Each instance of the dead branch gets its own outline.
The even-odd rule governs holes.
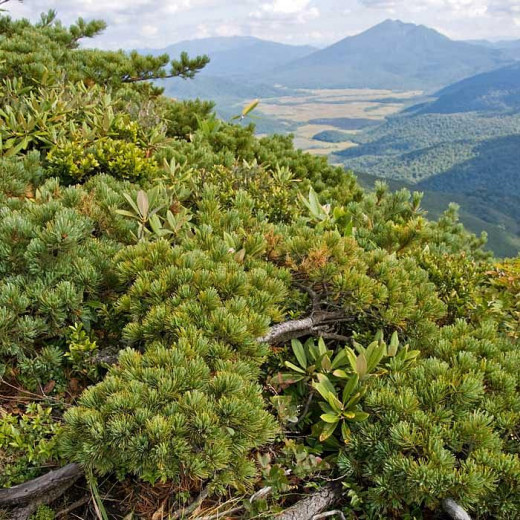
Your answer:
[[[341,484],[334,482],[323,487],[319,490],[305,498],[299,501],[294,505],[276,517],[277,520],[311,520],[324,511],[335,505],[341,499]]]
[[[72,484],[82,476],[83,472],[81,468],[78,464],[72,463],[22,484],[17,485],[7,489],[0,489],[0,506],[6,506],[11,507],[26,503],[40,497],[46,498],[50,495],[54,494],[56,490],[68,489]],[[49,503],[47,500],[40,503]]]
[[[319,514],[314,516],[311,520],[320,520],[326,518],[332,517],[333,516],[337,516],[342,520],[346,520],[346,519],[343,513],[339,510],[335,510]]]
[[[168,516],[169,520],[176,520],[191,513],[196,510],[207,497],[208,495],[208,488],[204,487],[198,496],[190,505],[175,512]]]
[[[90,498],[90,496],[86,495],[81,498],[73,503],[69,506],[61,510],[56,513],[56,518],[66,517],[68,514],[89,502]]]
[[[27,520],[37,509],[41,504],[49,504],[61,496],[82,476],[83,472],[79,465],[73,463],[53,471],[22,484],[6,489],[0,490],[0,507],[16,508],[11,514],[12,520]]]
[[[288,321],[273,326],[266,335],[256,338],[258,342],[274,345],[282,343],[286,341],[308,335],[316,335],[319,330],[319,328],[329,324],[347,321],[351,321],[352,318],[346,316],[344,312],[340,311],[321,311],[319,312],[314,312],[311,316],[297,320]]]
[[[447,498],[442,501],[442,507],[445,513],[449,515],[453,520],[471,520],[471,518],[467,512],[451,498]]]

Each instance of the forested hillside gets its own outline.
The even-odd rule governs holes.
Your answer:
[[[520,112],[520,62],[512,65],[471,77],[444,88],[435,94],[436,101],[414,109],[420,113],[451,113],[470,112],[474,111],[492,113]]]
[[[463,206],[466,212],[493,225],[499,225],[505,233],[503,242],[494,246],[498,254],[509,256],[516,253],[518,247],[520,212],[520,114],[520,66],[513,65],[490,72],[474,76],[444,88],[436,94],[436,99],[407,109],[376,128],[351,137],[359,146],[349,148],[336,154],[348,168],[380,177],[406,181],[418,189],[451,194],[456,200],[461,194],[463,202],[469,196],[473,202]]]
[[[377,183],[373,191],[364,191],[352,173],[294,148],[290,136],[257,137],[248,121],[255,104],[245,107],[232,124],[218,119],[209,101],[173,101],[151,82],[163,77],[192,79],[208,62],[206,56],[155,56],[87,49],[80,43],[99,34],[105,23],[81,20],[67,28],[50,11],[37,23],[0,17],[0,518],[14,520],[110,520],[249,519],[308,520],[335,516],[353,519],[453,518],[516,519],[520,508],[520,258],[499,262],[483,249],[485,238],[466,232],[452,206],[434,220],[426,219],[419,194]]]

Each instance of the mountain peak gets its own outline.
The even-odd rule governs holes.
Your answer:
[[[361,34],[369,33],[371,34],[378,33],[395,34],[399,36],[410,34],[421,33],[433,35],[443,38],[448,38],[437,31],[424,25],[420,25],[409,22],[404,22],[398,19],[387,19],[382,22],[374,26]]]
[[[326,48],[304,57],[285,67],[283,71],[277,71],[276,82],[289,86],[295,86],[309,88],[377,88],[430,90],[478,73],[495,68],[509,61],[499,51],[455,41],[431,28],[397,20],[388,19],[362,33],[348,37]]]
[[[390,27],[394,26],[397,27],[407,25],[414,25],[416,24],[404,22],[398,19],[391,19],[389,18],[373,27]]]

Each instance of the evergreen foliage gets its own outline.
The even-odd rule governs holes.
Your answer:
[[[41,15],[40,21],[33,25],[28,19],[14,20],[7,16],[2,16],[0,23],[0,49],[3,59],[0,65],[0,76],[4,78],[9,77],[19,77],[29,84],[36,85],[49,74],[56,77],[66,76],[69,81],[82,81],[90,86],[94,84],[119,87],[123,84],[169,77],[191,78],[210,61],[207,56],[199,56],[191,60],[185,52],[176,60],[171,60],[166,53],[156,57],[135,52],[93,50],[80,48],[80,40],[87,38],[93,38],[106,28],[105,22],[98,20],[86,21],[80,18],[76,23],[67,28],[57,20],[55,11],[51,10]],[[170,70],[166,69],[170,64]]]
[[[371,518],[400,516],[414,508],[437,509],[442,497],[451,496],[478,518],[516,518],[519,509],[520,469],[518,454],[518,429],[520,413],[518,365],[519,347],[507,340],[497,339],[495,326],[488,322],[475,329],[462,321],[457,321],[454,325],[445,327],[436,339],[421,344],[422,356],[416,366],[407,371],[393,371],[383,379],[375,380],[365,396],[364,405],[370,416],[366,422],[358,424],[349,444],[338,460],[339,467],[360,508]]]
[[[1,18],[3,66],[13,77],[2,84],[0,185],[0,351],[2,395],[0,425],[1,486],[23,482],[59,462],[79,461],[94,483],[95,475],[114,476],[138,492],[119,508],[124,515],[140,506],[134,496],[162,496],[156,510],[189,502],[204,489],[216,499],[270,485],[275,502],[246,500],[244,515],[272,515],[290,503],[287,492],[315,487],[331,477],[341,479],[345,491],[340,505],[351,518],[421,518],[430,515],[446,497],[459,501],[476,519],[515,518],[520,504],[519,420],[519,259],[498,263],[482,249],[485,240],[468,233],[458,221],[456,208],[450,207],[437,222],[426,219],[419,194],[378,184],[372,192],[363,191],[352,174],[293,148],[290,137],[255,137],[253,127],[222,123],[211,113],[212,105],[201,101],[180,103],[161,97],[152,85],[129,80],[157,77],[165,61],[77,48],[78,38],[94,36],[103,24],[81,22],[66,30],[50,14],[38,24]],[[174,74],[189,77],[196,67],[174,65]],[[34,64],[34,53],[45,55],[48,71]],[[291,335],[271,336],[292,321]]]

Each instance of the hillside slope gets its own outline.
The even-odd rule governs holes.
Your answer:
[[[464,212],[493,225],[498,225],[511,244],[517,244],[520,231],[520,63],[487,73],[478,75],[442,89],[434,101],[416,106],[386,120],[384,124],[351,137],[359,145],[340,152],[336,155],[345,166],[355,171],[414,184],[417,189],[446,194],[455,200],[459,199]]]
[[[420,108],[416,113],[456,113],[473,111],[486,112],[515,111],[520,110],[520,62],[512,65],[471,77],[444,88],[436,94],[437,100]]]
[[[466,228],[478,235],[483,231],[488,235],[486,247],[500,257],[511,257],[516,255],[520,249],[520,223],[490,204],[478,197],[470,194],[463,194],[455,192],[441,192],[425,189],[421,186],[403,181],[388,179],[383,179],[393,191],[405,188],[411,191],[420,191],[424,194],[421,205],[428,213],[428,217],[435,220],[439,219],[450,203],[455,202],[459,207],[459,218]],[[357,173],[357,178],[362,186],[368,189],[373,189],[376,181],[382,178],[363,173]]]

